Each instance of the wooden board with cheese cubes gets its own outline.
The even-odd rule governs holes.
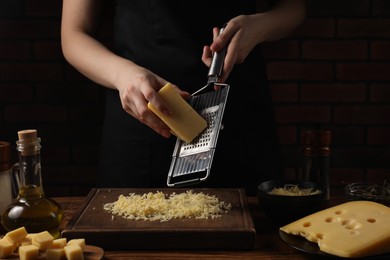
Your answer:
[[[371,201],[349,201],[311,214],[281,227],[280,228],[282,240],[288,243],[297,249],[301,249],[298,243],[294,245],[294,241],[291,237],[286,239],[285,234],[302,237],[307,241],[318,245],[319,250],[325,254],[346,258],[357,258],[370,257],[370,259],[390,259],[390,207]],[[302,250],[307,252],[309,250]]]
[[[103,257],[104,253],[103,249],[93,246],[85,245],[85,238],[80,238],[69,240],[65,238],[59,238],[55,239],[48,231],[44,231],[37,233],[28,233],[24,226],[8,232],[7,232],[4,237],[0,238],[0,259],[9,259],[32,260],[38,259],[45,260],[77,260],[100,259]]]

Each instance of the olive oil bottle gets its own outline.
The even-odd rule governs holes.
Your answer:
[[[41,158],[40,154],[41,144],[41,140],[37,135],[37,130],[33,129],[23,130],[18,132],[19,139],[16,143],[19,158],[19,162],[14,165],[12,170],[19,189],[17,197],[5,210],[1,219],[3,227],[8,231],[24,226],[29,233],[36,233],[47,230],[56,238],[60,237],[59,224],[60,226],[63,216],[63,211],[60,205],[55,201],[45,196],[42,185],[41,168]]]

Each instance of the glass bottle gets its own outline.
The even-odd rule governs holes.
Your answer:
[[[41,159],[40,152],[41,146],[40,142],[41,140],[37,135],[37,130],[33,129],[18,131],[19,140],[16,142],[19,159],[19,163],[17,163],[13,166],[12,171],[16,176],[18,182],[19,191],[15,200],[7,207],[2,216],[2,223],[7,232],[23,226],[24,226],[29,233],[37,233],[43,231],[48,231],[56,238],[60,237],[59,226],[63,217],[63,211],[60,205],[55,201],[45,196],[42,185],[41,170]]]

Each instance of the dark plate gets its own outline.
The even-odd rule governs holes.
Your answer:
[[[321,256],[329,258],[342,259],[347,259],[341,257],[335,256],[321,251],[316,243],[311,242],[300,236],[288,234],[284,232],[279,230],[279,235],[281,239],[291,247],[303,252],[314,255]],[[390,252],[389,254],[385,254],[367,257],[364,257],[364,259],[390,259]]]

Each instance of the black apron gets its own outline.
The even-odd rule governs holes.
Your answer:
[[[201,61],[203,46],[212,43],[212,29],[215,25],[219,27],[237,15],[255,13],[255,1],[209,1],[200,0],[191,2],[174,0],[167,1],[159,0],[117,0],[116,4],[114,26],[114,50],[117,54],[145,67],[190,93],[206,85],[208,68]],[[211,171],[210,179],[197,187],[245,188],[248,194],[255,194],[256,187],[261,181],[282,177],[283,168],[272,106],[272,100],[266,74],[266,70],[259,45],[249,56],[244,63],[235,66],[226,83],[231,85],[223,120],[224,129],[220,133]],[[163,188],[167,186],[166,182],[176,137],[165,139],[126,113],[122,108],[117,91],[107,89],[104,125],[97,187],[152,187]]]

